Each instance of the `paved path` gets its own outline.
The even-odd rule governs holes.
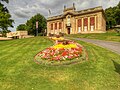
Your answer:
[[[86,42],[93,43],[94,44],[108,49],[119,54],[120,54],[120,42],[114,42],[110,41],[96,40],[92,39],[80,38],[75,38],[73,39],[80,40]]]
[[[0,37],[0,40],[12,40],[12,38],[2,37]]]

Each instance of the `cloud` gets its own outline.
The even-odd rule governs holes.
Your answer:
[[[17,7],[15,11],[13,12],[16,17],[17,15],[17,18],[29,18],[29,16],[30,12],[28,8]]]
[[[5,2],[5,4],[9,10],[11,15],[12,15],[12,17],[15,21],[15,25],[14,23],[15,27],[14,30],[17,30],[15,29],[16,27],[17,26],[22,23],[24,23],[33,16],[38,13],[42,14],[43,15],[47,18],[48,17],[48,13],[49,9],[51,10],[52,14],[53,15],[57,15],[62,14],[62,12],[65,4],[67,7],[71,7],[74,2],[77,10],[81,10],[89,8],[94,8],[92,7],[101,6],[101,4],[104,9],[109,7],[112,6],[112,7],[118,4],[119,0],[8,0],[10,1],[9,4],[6,4]]]
[[[13,13],[19,18],[28,18],[29,16],[27,14],[15,11],[17,12]]]

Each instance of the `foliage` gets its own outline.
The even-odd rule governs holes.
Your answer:
[[[21,25],[17,26],[17,30],[27,30],[28,32],[28,34],[33,35],[37,34],[36,33],[36,21],[38,21],[38,31],[39,35],[45,35],[46,24],[46,20],[45,17],[40,14],[37,14],[34,16],[30,18],[32,19],[28,20],[27,21],[25,24],[19,24]]]
[[[0,31],[0,32],[4,38],[5,36],[6,38],[6,33],[12,32],[9,30],[4,30]]]
[[[17,31],[23,31],[27,29],[25,28],[27,28],[25,24],[19,24],[21,25],[17,26]]]
[[[38,33],[44,33],[46,28],[46,21],[45,17],[40,14],[38,14],[34,16],[29,20],[27,20],[26,25],[26,29],[27,29],[29,34],[34,35],[35,35],[36,31],[36,21],[38,21]]]
[[[120,25],[120,8],[117,8],[115,14],[115,19],[117,24]]]
[[[44,50],[37,55],[39,58],[40,56],[42,60],[43,59],[44,61],[44,59],[48,61],[49,63],[49,60],[55,61],[59,62],[57,61],[62,61],[70,59],[73,59],[81,56],[82,52],[82,47],[78,46],[80,47],[77,46],[76,48],[70,48],[70,45],[69,48],[65,48],[59,47],[55,48],[57,47],[50,47]]]
[[[107,21],[106,23],[107,25],[107,29],[114,27],[115,25],[119,25],[120,23],[120,17],[119,19],[120,15],[120,1],[117,6],[113,7],[108,7],[110,8],[105,9],[105,13]]]
[[[12,23],[15,21],[11,19],[11,16],[7,8],[0,2],[0,28],[3,30],[7,30],[9,26],[10,27],[13,27]],[[4,1],[8,3],[8,0],[2,0],[0,1]]]
[[[50,46],[54,44],[50,40],[43,37],[36,37],[34,38],[22,39],[7,41],[0,41],[0,90],[120,90],[120,73],[119,75],[120,67],[120,55],[118,55],[105,49],[89,43],[85,43],[80,41],[78,43],[82,44],[86,49],[88,53],[89,57],[89,59],[87,62],[83,62],[79,64],[70,65],[66,66],[44,66],[40,64],[39,65],[34,62],[34,56],[40,51],[41,51]]]
[[[9,0],[0,0],[1,3],[1,1],[4,2],[9,3]]]

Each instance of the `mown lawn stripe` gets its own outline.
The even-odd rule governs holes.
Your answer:
[[[2,47],[2,51],[4,49],[8,49],[0,52],[0,89],[3,90],[51,90],[101,90],[119,90],[120,88],[120,79],[119,74],[116,70],[116,69],[112,60],[113,60],[117,63],[120,64],[120,56],[105,49],[91,44],[79,41],[78,42],[83,45],[86,49],[88,53],[89,57],[89,60],[85,62],[79,64],[64,66],[57,66],[59,67],[53,66],[45,66],[40,64],[36,64],[33,60],[35,55],[42,50],[54,44],[45,37],[35,37],[35,38],[16,40],[10,42],[13,42],[13,44],[9,43],[11,45],[10,49],[14,49],[10,52],[6,51],[9,50],[9,45],[5,45],[8,48]],[[9,44],[7,43],[11,41],[6,41],[0,45]],[[16,43],[16,47],[14,46]],[[6,53],[5,55],[2,53]]]

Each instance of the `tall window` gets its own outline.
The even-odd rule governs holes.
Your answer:
[[[82,25],[82,20],[80,19],[78,19],[78,27],[81,27]]]
[[[62,29],[62,24],[63,23],[59,22],[59,29]]]
[[[84,18],[84,26],[88,26],[88,18]]]
[[[55,23],[55,30],[57,30],[57,23]]]
[[[53,24],[51,24],[51,30],[53,30]]]
[[[69,26],[70,22],[70,16],[68,16],[67,19],[67,23]]]
[[[95,19],[96,18],[92,17],[90,19],[90,25],[93,26],[95,25]]]

